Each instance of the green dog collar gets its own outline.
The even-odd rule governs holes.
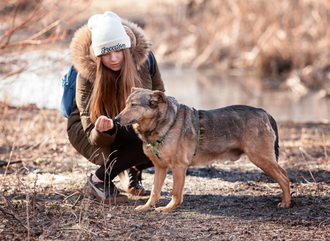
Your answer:
[[[153,151],[157,156],[160,160],[159,155],[159,153],[157,149],[158,146],[163,139],[167,133],[169,131],[166,131],[162,137],[154,143],[153,144],[149,143],[148,145],[151,147],[153,147]]]

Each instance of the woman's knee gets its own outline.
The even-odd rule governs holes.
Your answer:
[[[90,144],[86,135],[83,129],[81,122],[77,122],[73,123],[70,123],[70,126],[68,123],[68,132],[67,130],[69,140],[71,144],[76,150],[79,153],[92,163],[99,165],[104,165],[107,161],[110,155],[111,150],[110,146],[108,147],[102,148],[98,148]]]

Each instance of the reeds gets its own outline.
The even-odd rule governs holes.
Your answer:
[[[260,0],[213,0],[205,1],[192,0],[188,1],[181,1],[174,7],[170,5],[165,5],[165,12],[172,12],[172,14],[160,14],[154,10],[150,11],[150,16],[146,20],[146,30],[152,40],[154,50],[158,57],[162,57],[165,62],[180,65],[197,67],[214,67],[222,71],[229,69],[258,69],[263,76],[277,75],[295,69],[304,69],[307,65],[314,68],[329,66],[329,53],[330,21],[329,16],[330,2],[323,0],[280,0],[276,1]]]

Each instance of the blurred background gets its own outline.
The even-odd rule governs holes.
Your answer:
[[[34,105],[39,108],[58,109],[62,94],[61,80],[71,65],[69,45],[76,30],[87,23],[88,18],[94,14],[112,10],[121,17],[135,22],[144,29],[152,43],[151,49],[159,63],[167,94],[175,97],[180,102],[199,109],[210,109],[235,104],[245,104],[263,108],[271,114],[279,121],[327,121],[330,116],[330,70],[329,66],[330,38],[330,2],[326,0],[279,0],[275,1],[261,0],[125,0],[118,1],[96,0],[59,1],[49,0],[1,0],[0,7],[0,96],[1,105],[16,107]]]

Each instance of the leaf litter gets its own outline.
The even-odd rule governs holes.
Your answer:
[[[0,240],[165,240],[275,240],[330,240],[330,171],[329,148],[330,124],[325,122],[313,123],[285,122],[279,123],[280,149],[279,163],[287,170],[290,181],[293,205],[287,209],[281,209],[276,206],[282,200],[277,196],[281,191],[279,185],[255,166],[244,156],[236,162],[225,161],[198,168],[192,167],[187,170],[183,202],[173,213],[141,212],[133,210],[137,206],[147,202],[148,196],[140,197],[129,196],[129,202],[109,205],[97,202],[85,196],[81,189],[90,173],[95,171],[96,167],[78,154],[68,142],[66,131],[66,119],[61,116],[58,110],[39,109],[34,106],[15,108],[2,104],[0,109],[2,114],[0,128],[0,159],[9,163],[0,167]],[[173,181],[170,169],[162,189],[161,198],[157,206],[164,206],[170,201]],[[143,185],[150,195],[154,172],[153,167],[143,171]],[[115,178],[115,183],[120,188],[119,178]]]

